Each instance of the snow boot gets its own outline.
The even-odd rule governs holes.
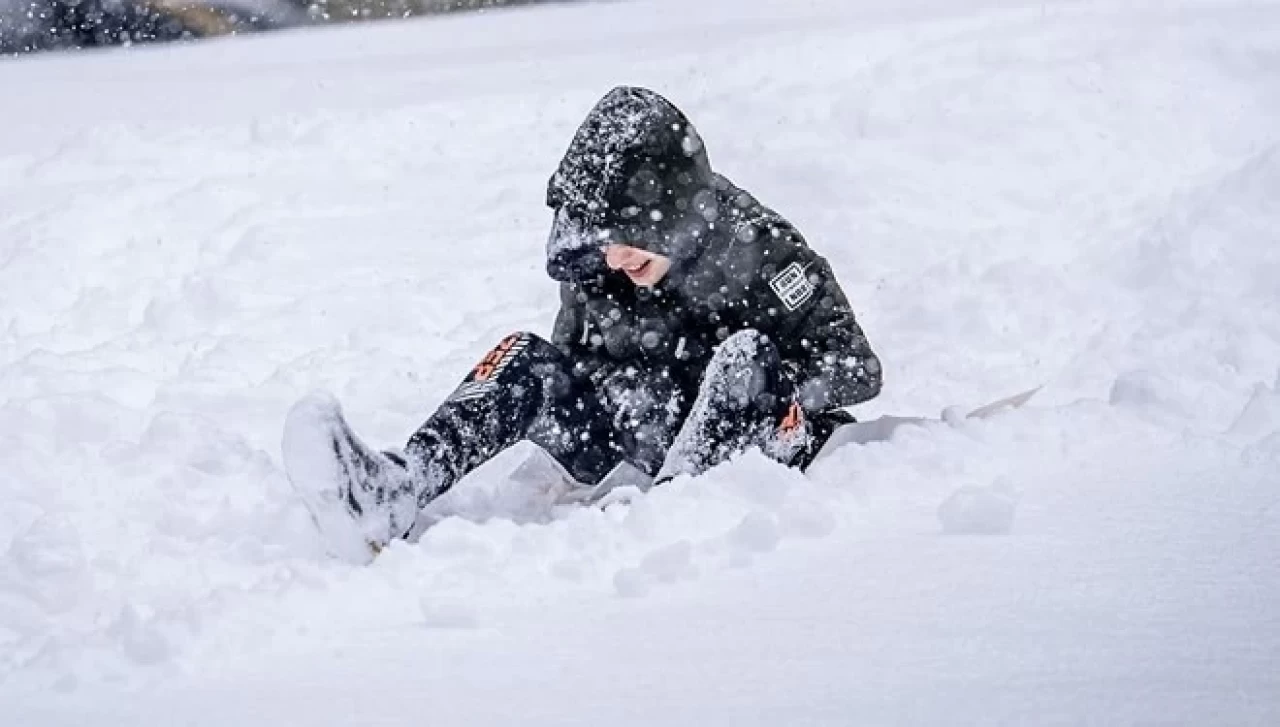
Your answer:
[[[326,392],[316,392],[298,401],[287,415],[282,445],[283,458],[288,478],[308,509],[322,534],[327,549],[338,558],[357,564],[368,564],[392,539],[403,537],[413,525],[419,511],[413,478],[401,459],[371,449],[358,439],[344,420],[339,402]]]

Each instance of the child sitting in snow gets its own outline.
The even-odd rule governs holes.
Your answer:
[[[836,426],[853,420],[843,409],[878,395],[882,370],[829,266],[788,222],[711,169],[701,138],[680,110],[653,91],[622,86],[608,93],[586,117],[548,185],[547,202],[555,214],[547,250],[547,273],[560,283],[561,306],[550,341],[531,333],[513,333],[491,350],[409,440],[402,454],[377,452],[363,444],[346,425],[336,400],[316,393],[295,404],[286,423],[284,450],[287,472],[337,554],[365,562],[392,539],[406,536],[421,509],[481,464],[522,439],[539,444],[577,482],[603,492],[621,479],[647,487],[683,474],[694,475],[752,446],[790,467],[806,468]]]

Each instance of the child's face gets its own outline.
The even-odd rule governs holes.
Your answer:
[[[667,274],[671,265],[670,259],[665,256],[623,244],[613,244],[605,247],[605,260],[610,269],[623,271],[636,286],[653,287]]]

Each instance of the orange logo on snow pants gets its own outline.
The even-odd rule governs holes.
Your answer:
[[[511,334],[505,338],[486,355],[473,369],[471,376],[472,381],[481,382],[487,381],[498,372],[513,349],[521,340],[523,336],[519,334]]]
[[[449,401],[460,402],[483,398],[496,389],[497,385],[495,379],[529,344],[529,334],[516,333],[508,336],[482,358],[450,397]]]

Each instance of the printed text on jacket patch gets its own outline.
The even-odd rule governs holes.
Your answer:
[[[815,287],[805,274],[804,268],[797,262],[793,262],[770,280],[769,284],[789,311],[794,311],[810,299],[815,291]]]

